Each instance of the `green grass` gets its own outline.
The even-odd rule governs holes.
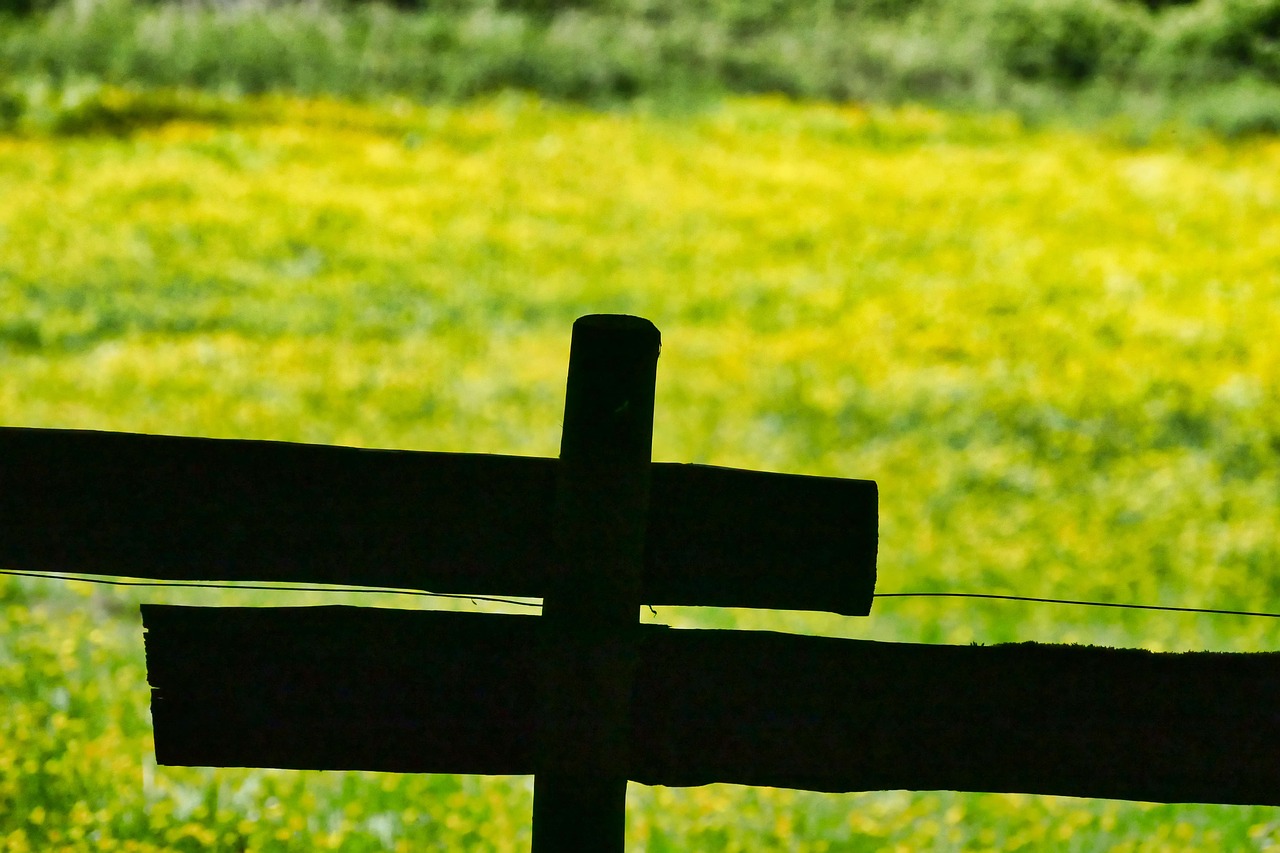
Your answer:
[[[662,329],[655,458],[879,480],[882,495],[881,590],[961,590],[1280,611],[1277,532],[1280,358],[1270,319],[1280,294],[1280,145],[1170,134],[1140,146],[1127,137],[1029,129],[1009,116],[969,118],[926,110],[797,105],[778,99],[735,100],[677,117],[644,103],[600,112],[512,93],[458,106],[234,98],[84,85],[47,116],[0,140],[0,406],[5,423],[499,453],[556,454],[570,324],[581,313],[612,311],[647,315]],[[385,849],[392,846],[511,850],[528,843],[529,780],[157,768],[153,763],[137,601],[287,603],[329,600],[421,607],[421,601],[202,591],[126,591],[8,578],[0,583],[0,849]],[[632,787],[629,843],[650,850],[1086,850],[1269,849],[1280,837],[1276,810],[1002,795],[891,792],[835,796],[723,786],[673,791]],[[865,620],[812,614],[660,608],[658,622],[930,642],[1081,641],[1163,649],[1274,650],[1274,626],[1267,621],[992,603],[886,600]]]
[[[1237,135],[1276,132],[1280,124],[1280,0],[1210,0],[1152,10],[1129,0],[928,0],[897,2],[727,0],[685,3],[668,0],[597,0],[569,5],[461,0],[404,11],[373,3],[235,1],[228,3],[155,3],[144,0],[59,0],[37,14],[0,20],[0,123],[21,113],[33,80],[60,88],[86,78],[109,83],[193,87],[248,93],[283,91],[365,98],[397,94],[420,100],[453,100],[514,88],[597,105],[647,99],[675,105],[727,93],[780,93],[792,97],[887,103],[918,102],[980,112],[1012,110],[1029,121],[1094,125],[1122,115],[1142,137],[1171,122]]]

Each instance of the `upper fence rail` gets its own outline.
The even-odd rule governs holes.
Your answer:
[[[90,573],[164,580],[212,580],[365,585],[463,595],[543,597],[547,578],[558,460],[546,458],[368,449],[277,442],[0,427],[0,567],[19,570]],[[658,606],[686,605],[827,611],[848,615],[869,614],[876,578],[877,486],[871,481],[769,473],[658,462],[652,469],[651,509],[645,548],[643,603]]]

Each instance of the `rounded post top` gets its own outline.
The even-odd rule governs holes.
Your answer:
[[[627,315],[599,314],[581,317],[574,323],[569,364],[561,458],[579,460],[595,459],[597,463],[629,459],[647,469],[650,459],[656,372],[661,343],[659,330],[647,319]]]
[[[574,333],[599,333],[625,336],[630,338],[642,340],[650,338],[655,346],[660,346],[660,333],[656,326],[648,319],[632,315],[618,314],[590,314],[579,317],[573,324]]]
[[[574,324],[591,327],[626,329],[651,329],[657,331],[653,323],[645,318],[633,315],[621,314],[589,314],[578,317]]]

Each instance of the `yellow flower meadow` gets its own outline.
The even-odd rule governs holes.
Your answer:
[[[1279,611],[1280,344],[1272,329],[1280,294],[1280,142],[1163,137],[1141,148],[1101,135],[1024,128],[1008,118],[742,98],[680,116],[639,107],[599,113],[512,94],[457,107],[264,99],[122,135],[0,137],[0,407],[7,425],[95,428],[445,450],[555,455],[571,321],[585,312],[626,312],[650,317],[664,333],[655,434],[656,458],[879,480],[882,497],[880,589],[973,591]],[[136,601],[279,602],[283,595],[158,590],[138,593],[0,578],[0,850],[524,849],[528,843],[530,780],[163,768],[154,765]],[[782,850],[947,849],[1265,849],[1280,837],[1274,810],[1097,802],[1043,797],[891,792],[836,796],[730,787],[674,790],[632,787],[628,837],[646,850]],[[660,610],[660,622],[936,642],[1035,640],[1223,650],[1276,648],[1271,624],[1248,620],[958,602],[888,600],[862,621],[813,614]]]

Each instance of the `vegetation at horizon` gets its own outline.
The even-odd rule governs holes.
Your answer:
[[[878,480],[883,500],[879,590],[954,590],[1279,611],[1280,351],[1270,317],[1280,298],[1280,140],[1160,134],[1141,146],[1122,136],[1028,127],[1012,116],[963,116],[925,108],[792,103],[782,98],[731,98],[679,116],[644,101],[600,111],[511,92],[458,104],[236,96],[91,84],[57,111],[0,140],[0,403],[5,425],[87,428],[480,452],[556,454],[571,321],[588,312],[646,315],[662,329],[655,458]],[[530,780],[155,767],[136,602],[424,604],[416,599],[196,590],[120,590],[0,576],[0,850],[521,849],[528,842]],[[1018,795],[885,792],[842,796],[720,786],[686,790],[632,787],[628,843],[648,850],[1268,850],[1280,841],[1276,809],[1127,803]],[[655,620],[679,626],[736,627],[925,642],[1057,641],[1173,649],[1274,650],[1271,621],[968,601],[883,600],[866,620],[814,614],[660,608]]]
[[[1207,128],[1231,137],[1280,131],[1280,0],[1200,0],[1190,3],[1095,0],[671,0],[447,0],[404,7],[333,0],[209,0],[201,2],[126,0],[0,0],[0,129],[37,124],[66,101],[83,98],[85,85],[198,88],[225,93],[287,92],[364,99],[396,95],[427,102],[454,101],[511,89],[535,92],[546,98],[607,106],[641,100],[683,110],[730,93],[883,104],[919,103],[976,113],[1011,112],[1034,124],[1115,125],[1140,142],[1170,125]]]

